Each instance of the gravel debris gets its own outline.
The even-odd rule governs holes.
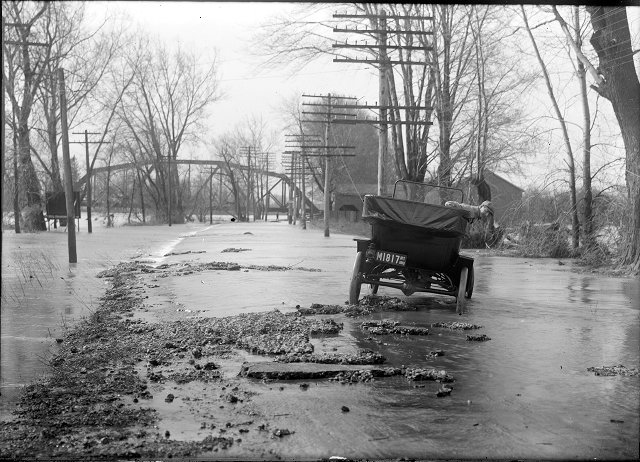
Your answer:
[[[377,370],[357,370],[340,372],[328,380],[335,381],[343,384],[350,383],[360,383],[373,381],[375,377],[389,377],[403,374],[403,370],[399,368],[390,367]]]
[[[464,322],[437,322],[429,325],[435,328],[446,328],[454,330],[466,330],[479,329],[483,327],[483,326],[468,323]]]
[[[451,375],[447,374],[445,370],[430,369],[414,368],[407,368],[404,370],[404,374],[407,379],[415,381],[434,381],[446,383],[455,381]]]
[[[467,335],[466,338],[467,341],[477,341],[481,342],[491,340],[491,338],[484,334],[479,334],[481,335]]]
[[[382,355],[371,350],[364,349],[356,354],[332,354],[328,353],[316,354],[290,354],[277,357],[275,361],[288,363],[307,362],[326,364],[341,364],[354,365],[377,364],[383,364],[387,359]]]
[[[337,314],[343,313],[349,317],[367,316],[375,312],[392,311],[414,311],[417,309],[396,297],[369,295],[362,298],[358,305],[351,305],[347,304],[343,306],[337,305],[312,304],[309,308],[298,308],[299,312],[304,315]]]
[[[387,320],[382,320],[380,321],[366,321],[361,324],[362,329],[367,331],[375,335],[387,335],[391,334],[410,335],[429,335],[429,330],[428,328],[412,326],[400,326],[398,322]]]
[[[628,368],[623,365],[616,366],[611,366],[591,367],[587,368],[587,371],[592,372],[597,376],[629,376],[631,377],[640,375],[640,370],[635,368]]]

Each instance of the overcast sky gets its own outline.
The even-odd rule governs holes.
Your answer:
[[[335,63],[328,56],[298,72],[285,69],[269,69],[260,66],[261,59],[251,54],[251,38],[262,22],[279,13],[297,8],[295,4],[288,3],[212,2],[88,2],[87,7],[87,17],[94,11],[101,12],[106,8],[109,12],[124,11],[130,16],[130,27],[139,27],[169,44],[180,42],[181,46],[201,52],[204,64],[215,53],[218,59],[222,90],[226,97],[211,108],[211,119],[213,124],[212,135],[220,134],[252,114],[263,114],[264,118],[276,119],[282,100],[296,94],[309,93],[323,93],[339,91],[369,100],[377,96],[377,71],[364,65]]]
[[[86,2],[86,14],[88,18],[101,18],[106,13],[124,12],[129,18],[127,25],[134,30],[139,28],[169,45],[179,43],[185,48],[194,50],[201,55],[203,64],[207,64],[213,55],[217,57],[222,90],[225,98],[211,107],[209,139],[222,134],[253,115],[261,115],[272,123],[272,129],[283,129],[280,113],[283,100],[304,93],[325,94],[329,92],[338,92],[360,98],[364,101],[373,102],[377,100],[378,88],[377,69],[363,64],[333,63],[330,56],[323,57],[297,73],[288,68],[268,69],[260,65],[262,60],[251,53],[252,36],[266,20],[284,12],[293,11],[298,5],[291,3],[261,2],[200,2],[111,1],[107,2]],[[640,39],[640,8],[627,8],[637,50]],[[530,173],[527,178],[509,178],[520,184],[540,181]],[[542,105],[548,104],[548,97],[541,92],[537,102]],[[193,154],[197,157],[210,157],[200,148]],[[640,70],[640,54],[636,54],[636,65]],[[191,153],[184,152],[184,157],[189,157]]]

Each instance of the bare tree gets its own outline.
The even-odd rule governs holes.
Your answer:
[[[88,30],[84,25],[84,5],[71,3],[54,3],[47,13],[52,16],[52,26],[48,29],[46,43],[52,48],[51,57],[46,66],[46,75],[39,91],[39,101],[42,105],[42,126],[35,125],[36,131],[49,152],[49,162],[35,151],[34,154],[51,180],[54,191],[62,191],[58,153],[60,139],[58,129],[60,110],[57,98],[57,68],[64,67],[69,77],[68,85],[70,89],[67,99],[67,110],[71,129],[84,119],[95,123],[105,109],[96,99],[99,93],[98,89],[105,81],[104,77],[109,71],[121,47],[122,30],[106,30],[106,20],[94,30]],[[111,110],[117,105],[117,101],[111,104]]]
[[[171,51],[159,46],[149,50],[149,42],[143,39],[137,43],[137,49],[129,61],[131,68],[136,69],[135,78],[125,93],[119,111],[119,116],[128,128],[127,137],[144,161],[153,164],[154,179],[149,169],[146,173],[146,178],[153,186],[158,213],[171,208],[171,222],[180,223],[184,221],[184,209],[182,188],[177,187],[180,183],[176,161],[184,144],[197,142],[207,108],[220,97],[218,88],[217,65],[215,59],[204,68],[200,66],[195,55],[180,48]]]
[[[523,21],[533,47],[544,77],[546,86],[556,117],[561,129],[566,151],[566,163],[569,170],[569,183],[571,203],[572,231],[572,246],[575,251],[579,246],[579,225],[576,186],[575,167],[573,150],[569,136],[567,124],[558,104],[557,99],[552,86],[548,70],[532,32],[524,6],[520,6]]]
[[[36,96],[44,77],[47,64],[51,58],[51,48],[47,46],[37,46],[36,44],[43,43],[45,32],[50,24],[50,16],[46,14],[52,5],[48,3],[40,4],[28,2],[11,1],[4,5],[8,20],[13,24],[7,31],[7,39],[4,43],[4,55],[7,63],[3,68],[3,81],[16,118],[17,141],[23,191],[20,195],[26,198],[25,230],[46,230],[42,211],[41,185],[31,157],[30,120]],[[7,41],[14,42],[9,45]]]
[[[573,46],[577,56],[595,82],[591,87],[600,95],[610,101],[620,128],[626,152],[626,180],[628,197],[631,203],[631,216],[626,234],[627,244],[622,260],[622,264],[629,265],[635,273],[640,271],[640,82],[634,67],[633,57],[638,51],[632,51],[630,29],[625,7],[604,7],[588,6],[587,11],[590,15],[593,31],[590,42],[598,56],[599,66],[596,68],[585,55],[570,32],[566,22],[554,7],[554,13],[569,42]]]

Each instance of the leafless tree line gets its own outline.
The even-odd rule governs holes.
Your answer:
[[[449,186],[466,176],[476,185],[479,200],[491,200],[491,192],[483,177],[486,168],[503,172],[516,171],[544,142],[550,126],[544,117],[532,117],[525,97],[543,81],[553,107],[547,117],[555,119],[563,136],[554,149],[560,153],[564,145],[565,173],[569,191],[573,249],[588,249],[595,245],[593,180],[612,166],[620,168],[617,159],[604,162],[592,171],[591,152],[610,141],[593,139],[594,127],[607,110],[598,98],[609,100],[619,126],[624,145],[628,207],[632,214],[623,234],[626,245],[620,261],[636,270],[640,268],[639,218],[640,214],[639,90],[638,77],[634,69],[629,27],[624,7],[506,7],[494,5],[344,4],[303,6],[298,14],[272,20],[260,37],[261,53],[268,54],[271,65],[292,62],[302,66],[323,55],[338,55],[331,45],[338,39],[332,29],[346,24],[352,28],[376,30],[382,8],[391,16],[432,17],[432,20],[388,19],[389,43],[397,45],[424,45],[424,51],[400,51],[394,59],[411,61],[422,60],[430,65],[398,64],[387,76],[391,105],[412,107],[427,106],[433,110],[390,110],[390,120],[427,121],[434,125],[391,125],[391,163],[397,178],[419,181],[432,181]],[[572,78],[577,82],[582,114],[578,137],[568,125],[567,102],[573,95],[565,94]],[[554,64],[549,54],[569,54],[561,77],[549,75]],[[369,15],[369,19],[333,19],[331,12],[345,10]],[[433,35],[392,33],[407,29],[417,31],[432,31]],[[360,34],[366,43],[376,43],[377,33]],[[582,199],[578,202],[577,181],[582,179]],[[368,56],[380,58],[379,50],[371,46]],[[577,162],[575,145],[582,148],[581,162]],[[526,66],[532,54],[539,66]],[[553,86],[558,79],[563,87]],[[588,88],[587,77],[594,83]]]
[[[92,170],[99,165],[108,167],[128,162],[133,163],[139,193],[144,194],[159,220],[166,220],[171,207],[174,222],[184,221],[184,191],[175,161],[184,145],[203,137],[202,122],[208,106],[220,97],[215,56],[205,64],[192,52],[179,48],[169,49],[143,35],[124,32],[123,21],[107,17],[97,26],[88,28],[83,3],[3,1],[3,11],[7,12],[3,29],[3,88],[10,104],[7,119],[14,140],[13,153],[15,169],[6,171],[2,185],[12,191],[16,231],[45,229],[42,211],[43,191],[62,192],[59,153],[61,139],[57,68],[63,68],[67,76],[67,109],[70,131],[86,129],[100,134],[92,140],[90,162]],[[86,177],[79,173],[74,180],[86,189]]]

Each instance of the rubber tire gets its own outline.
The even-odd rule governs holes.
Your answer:
[[[474,286],[474,270],[472,265],[469,269],[469,272],[468,279],[466,287],[465,298],[469,299],[472,297]]]
[[[351,279],[350,283],[349,296],[349,304],[354,305],[358,305],[360,293],[361,284],[359,277],[359,275],[364,257],[364,251],[359,251],[356,256]]]
[[[456,304],[456,311],[459,315],[464,311],[466,289],[469,272],[469,268],[467,266],[463,266],[460,273],[460,279],[457,293]]]

